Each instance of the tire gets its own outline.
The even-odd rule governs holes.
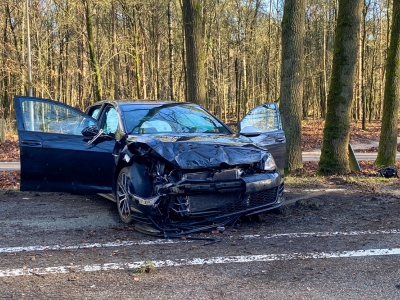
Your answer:
[[[132,213],[130,209],[129,200],[130,197],[128,192],[129,190],[129,183],[131,179],[129,173],[130,167],[124,167],[120,172],[118,176],[116,189],[115,196],[118,211],[121,221],[126,224],[130,224],[133,223]]]

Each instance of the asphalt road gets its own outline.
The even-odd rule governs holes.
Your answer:
[[[19,171],[20,169],[20,162],[0,162],[0,171]],[[377,153],[355,153],[355,155],[358,161],[371,161],[376,159]],[[319,161],[320,153],[319,151],[315,151],[311,152],[303,152],[303,161]],[[397,160],[400,160],[400,153],[398,153],[397,156]]]

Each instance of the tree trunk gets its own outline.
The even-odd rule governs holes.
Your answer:
[[[327,26],[328,19],[327,7],[328,6],[324,5],[324,12],[323,17],[324,15],[323,28],[323,63],[322,61],[323,69],[322,71],[323,75],[323,84],[321,96],[321,114],[322,118],[326,119],[327,103],[327,96],[328,86],[327,81],[328,83],[327,74],[327,50],[328,52],[327,45],[327,37],[328,39]]]
[[[138,19],[136,5],[133,5],[132,18],[133,18],[132,23],[133,21],[133,29],[134,49],[134,56],[135,70],[136,88],[137,98],[140,99],[142,98],[141,88],[142,82],[141,84],[140,67],[140,62],[139,41]]]
[[[4,111],[2,118],[7,119],[8,119],[10,113],[9,110],[10,103],[9,99],[8,90],[8,86],[9,76],[10,72],[6,72],[5,69],[2,73],[2,83],[0,87],[2,91],[1,100],[0,102],[2,102],[2,107],[0,107],[0,111],[2,108]],[[8,51],[4,51],[2,57],[2,64],[5,65],[8,59],[7,54],[9,52],[9,42],[7,32],[7,27],[9,18],[6,16],[4,19],[3,39],[3,43],[6,47],[4,48],[8,50]],[[7,3],[6,6],[6,14],[9,14],[9,7]]]
[[[365,93],[365,82],[364,78],[365,70],[365,54],[366,32],[366,20],[367,12],[370,4],[370,0],[367,5],[364,2],[363,9],[362,13],[363,11],[362,17],[363,15],[361,30],[360,54],[360,93],[362,108],[362,130],[366,130],[367,103]]]
[[[400,12],[400,1],[393,1],[393,13],[392,22],[390,43],[386,65],[386,77],[383,108],[382,123],[379,145],[378,154],[375,164],[379,166],[387,166],[394,165],[396,160],[397,144],[398,118],[400,95]]]
[[[95,50],[93,32],[92,18],[91,5],[91,0],[83,0],[84,2],[86,14],[86,22],[87,36],[88,48],[89,46],[90,63],[91,69],[95,78],[94,94],[97,102],[102,100],[102,92],[103,94],[100,66],[99,66]]]
[[[349,171],[348,147],[350,131],[351,113],[351,107],[355,77],[356,62],[358,53],[359,30],[363,0],[339,0],[339,7],[336,30],[335,31],[334,54],[333,58],[332,71],[327,107],[327,115],[324,130],[323,143],[321,152],[321,156],[318,168],[318,173],[322,175],[337,174],[342,174]]]
[[[203,42],[204,33],[203,20],[203,11],[202,13],[203,5],[201,0],[183,0],[183,5],[182,7],[186,48],[186,54],[187,70],[186,74],[187,88],[187,101],[193,102],[204,106],[206,102],[206,93],[205,62],[205,56]]]
[[[174,71],[175,67],[174,60],[175,58],[173,37],[173,33],[172,12],[172,7],[173,3],[172,0],[169,0],[168,5],[168,32],[169,52],[169,77],[170,95],[170,99],[171,101],[175,101],[174,79]]]
[[[305,13],[305,0],[285,0],[284,12],[282,23],[282,61],[281,86],[280,93],[281,103],[280,107],[282,114],[282,121],[286,136],[286,153],[287,153],[285,170],[290,171],[303,168],[302,160],[301,141],[301,125],[302,107],[303,87],[304,69],[303,46]]]
[[[114,99],[118,100],[120,98],[119,93],[119,69],[118,54],[117,43],[116,14],[114,1],[112,1],[112,12],[111,10],[112,18],[112,38],[113,42],[112,46],[113,58],[113,68],[112,77],[113,91],[113,95]]]

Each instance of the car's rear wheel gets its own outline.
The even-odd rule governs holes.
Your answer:
[[[129,183],[131,179],[129,173],[129,167],[124,167],[120,172],[118,176],[117,182],[116,193],[116,200],[118,211],[120,218],[123,222],[130,225],[133,221],[129,203]]]

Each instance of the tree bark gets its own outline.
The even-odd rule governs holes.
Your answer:
[[[142,98],[141,88],[142,82],[141,84],[140,67],[140,62],[139,41],[138,19],[136,5],[133,5],[132,16],[133,28],[134,48],[134,52],[135,72],[135,77],[137,86],[136,87],[137,98],[140,99]]]
[[[394,165],[396,161],[397,144],[398,120],[400,93],[400,1],[396,0],[393,3],[393,13],[392,22],[390,43],[386,65],[386,76],[382,120],[382,124],[377,158],[375,164],[379,166],[387,166]]]
[[[175,101],[175,94],[174,83],[175,79],[174,76],[175,66],[174,59],[175,59],[173,35],[172,10],[172,6],[173,4],[172,0],[168,0],[168,38],[169,48],[168,46],[169,54],[169,77],[170,95],[170,99],[171,101]]]
[[[103,92],[102,88],[102,84],[101,73],[96,54],[95,49],[94,43],[93,28],[92,19],[91,4],[91,0],[82,0],[84,1],[86,16],[87,41],[88,43],[90,59],[90,63],[91,69],[95,78],[94,94],[95,94],[96,101],[101,101]]]
[[[205,65],[205,56],[203,43],[204,39],[203,14],[202,10],[203,8],[202,1],[198,0],[183,0],[182,12],[183,14],[184,29],[186,46],[186,54],[187,70],[186,74],[187,88],[187,101],[193,102],[204,106],[206,102],[206,88]]]
[[[331,79],[327,105],[327,115],[324,130],[323,143],[321,152],[321,156],[318,168],[318,173],[322,175],[337,174],[342,174],[349,171],[348,147],[350,131],[351,113],[351,107],[356,71],[355,73],[358,51],[359,31],[363,1],[361,0],[339,0],[339,8],[335,35],[334,50]]]
[[[368,1],[368,3],[364,3],[362,12],[363,20],[362,18],[361,29],[360,54],[360,92],[359,90],[361,100],[362,110],[362,130],[366,130],[367,103],[366,99],[365,82],[364,75],[365,77],[365,57],[366,31],[366,27],[367,19],[366,21],[367,14],[371,1]]]
[[[112,2],[112,7],[111,11],[112,17],[111,15],[112,21],[112,38],[113,44],[112,42],[113,63],[112,81],[113,87],[113,95],[114,99],[118,100],[120,98],[119,93],[119,87],[120,83],[119,78],[119,66],[118,57],[117,40],[116,15],[115,4],[113,0]]]
[[[302,106],[303,89],[304,67],[303,48],[305,13],[305,0],[285,0],[284,12],[282,23],[282,62],[281,85],[280,96],[281,100],[280,109],[282,113],[282,121],[286,136],[286,153],[287,153],[285,169],[289,172],[303,167],[302,161],[301,140],[301,128]]]

